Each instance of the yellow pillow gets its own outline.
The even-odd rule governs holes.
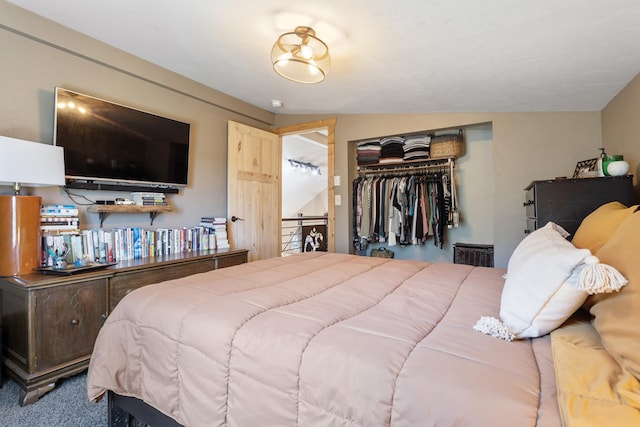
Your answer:
[[[595,254],[615,231],[622,222],[636,211],[638,204],[628,208],[623,204],[616,201],[604,204],[585,217],[575,234],[571,242],[578,248],[583,249],[588,249]]]
[[[612,425],[619,426],[640,426],[640,382],[628,372],[622,370],[619,365],[603,347],[600,337],[593,327],[588,317],[579,312],[562,326],[551,333],[553,358],[556,375],[557,393],[559,408],[563,420],[567,426],[596,427]]]
[[[628,284],[616,293],[589,296],[587,302],[590,312],[594,317],[594,326],[600,335],[605,348],[625,370],[640,380],[640,252],[638,251],[640,242],[640,212],[630,216],[621,223],[612,235],[596,254],[600,261],[614,267],[628,280]]]

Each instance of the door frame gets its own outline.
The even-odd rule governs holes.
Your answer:
[[[282,147],[282,137],[288,135],[310,132],[319,129],[327,128],[327,165],[328,171],[327,175],[328,201],[327,230],[328,237],[327,252],[335,252],[335,185],[334,181],[335,167],[335,130],[336,118],[331,119],[326,119],[305,123],[286,126],[271,129],[270,131],[280,136],[280,144]]]

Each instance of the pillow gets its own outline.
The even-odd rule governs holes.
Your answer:
[[[509,260],[506,279],[501,298],[500,315],[501,320],[484,316],[473,328],[479,331],[506,340],[529,338],[545,335],[562,324],[568,317],[576,311],[591,293],[616,291],[626,284],[626,279],[611,267],[603,264],[587,249],[576,249],[566,238],[567,232],[553,222],[549,222],[526,237],[517,247]]]
[[[573,245],[578,248],[584,249],[588,249],[595,254],[615,231],[620,224],[628,217],[632,215],[638,207],[638,204],[628,208],[620,202],[614,201],[601,206],[584,218],[576,232],[572,240]]]
[[[557,400],[561,418],[567,426],[593,427],[610,426],[640,426],[640,382],[629,373],[622,370],[620,366],[604,348],[599,335],[592,325],[590,317],[587,312],[583,311],[573,316],[559,328],[551,332],[551,345],[557,390]]]
[[[604,347],[626,371],[632,374],[635,378],[640,379],[640,261],[638,247],[640,243],[640,212],[625,219],[613,234],[597,253],[599,258],[618,269],[630,282],[621,292],[614,294],[589,297],[590,312],[594,317],[593,323],[601,338]]]

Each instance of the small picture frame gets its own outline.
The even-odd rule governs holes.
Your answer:
[[[577,178],[581,178],[592,177],[597,176],[597,158],[592,158],[594,159],[590,159],[577,162],[575,170],[572,178],[576,179]]]

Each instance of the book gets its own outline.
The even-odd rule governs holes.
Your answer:
[[[153,197],[164,198],[167,196],[163,193],[157,192],[131,192],[131,196],[132,198],[139,197]]]
[[[71,204],[45,204],[41,206],[43,207],[41,208],[47,208],[47,209],[51,208],[58,209],[75,209],[76,207],[75,205]]]
[[[78,208],[74,205],[54,204],[46,204],[41,206],[40,212],[41,216],[46,215],[71,215],[78,216],[79,212]]]
[[[79,230],[78,225],[79,224],[46,224],[42,225],[41,223],[40,228],[40,230],[45,231],[52,231],[73,230]]]
[[[63,215],[41,215],[40,219],[42,223],[43,222],[54,222],[63,221],[67,222],[70,221],[74,221],[78,222],[79,221],[79,217],[75,215],[71,215],[67,216]]]
[[[134,227],[132,230],[133,259],[138,259],[142,258],[143,252],[143,236],[142,229],[138,227]]]
[[[87,260],[91,261],[95,259],[93,247],[93,235],[91,230],[82,230],[83,253],[86,255]]]

